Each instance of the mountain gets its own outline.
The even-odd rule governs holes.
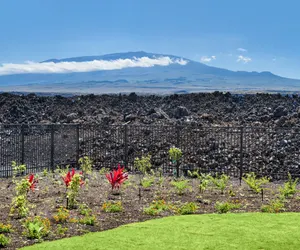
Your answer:
[[[270,72],[258,72],[232,71],[225,69],[209,66],[202,63],[190,60],[186,58],[170,55],[149,53],[140,51],[138,52],[133,52],[109,54],[100,56],[88,56],[60,59],[51,59],[41,62],[38,66],[54,67],[58,72],[54,73],[50,70],[44,73],[28,73],[4,75],[0,76],[0,91],[41,92],[78,93],[99,93],[136,92],[149,93],[194,92],[221,91],[244,92],[298,92],[300,89],[300,80],[290,79],[275,75]],[[68,67],[75,67],[77,71],[77,67],[82,67],[82,71],[88,72],[71,72]],[[149,65],[149,59],[154,60],[158,60],[160,64]],[[100,65],[101,71],[97,68],[93,68],[92,71],[86,69],[87,67],[95,67],[94,64]],[[134,65],[135,60],[140,60],[138,67]]]

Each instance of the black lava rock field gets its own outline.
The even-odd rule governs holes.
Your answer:
[[[57,96],[39,96],[34,94],[22,95],[15,95],[6,93],[0,94],[0,124],[20,124],[22,123],[31,124],[44,123],[42,124],[57,123],[102,124],[106,125],[117,124],[186,124],[197,124],[205,126],[238,126],[242,125],[249,126],[286,127],[296,127],[300,126],[300,97],[296,95],[292,96],[286,96],[270,94],[236,95],[228,93],[215,92],[213,93],[201,93],[163,96],[155,95],[139,96],[134,93],[127,95],[87,95],[67,97]]]

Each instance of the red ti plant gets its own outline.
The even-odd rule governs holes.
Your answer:
[[[127,173],[123,173],[124,169],[124,167],[121,168],[120,164],[118,164],[118,166],[117,170],[114,170],[108,174],[106,174],[106,177],[110,183],[112,188],[112,190],[117,189],[119,189],[121,185],[124,181],[128,179],[128,175]]]
[[[38,183],[38,178],[37,180],[34,176],[34,174],[31,174],[30,176],[29,174],[28,181],[30,184],[29,188],[33,193],[36,188],[36,184]]]
[[[67,173],[65,177],[62,177],[64,182],[67,188],[69,186],[71,182],[73,177],[74,177],[75,173],[75,169],[73,167],[72,170]],[[81,188],[84,184],[84,182],[81,178],[80,183]],[[83,173],[81,172],[78,174],[83,175]]]

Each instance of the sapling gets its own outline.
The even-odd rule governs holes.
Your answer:
[[[80,170],[81,168],[84,174],[85,179],[86,177],[86,175],[91,173],[92,171],[92,167],[93,163],[91,159],[87,156],[83,156],[85,157],[81,157],[78,162],[80,166]]]
[[[218,189],[221,191],[221,194],[224,194],[224,191],[226,187],[229,180],[229,176],[228,176],[224,174],[220,175],[222,176],[216,175],[216,177],[210,176],[209,177],[209,178],[211,181],[216,187]]]
[[[195,177],[200,180],[199,189],[202,194],[207,188],[210,183],[210,174],[206,174],[200,173],[200,175],[198,171],[191,172],[189,169],[188,171],[188,175],[191,177]]]
[[[288,174],[288,181],[284,183],[283,187],[279,187],[280,195],[284,197],[285,198],[290,198],[294,196],[294,195],[297,191],[296,186],[297,188],[298,179],[297,177],[294,181],[292,178],[291,174],[289,172]]]
[[[179,172],[180,160],[182,156],[182,152],[181,149],[175,147],[171,147],[169,150],[169,157],[171,161],[172,164],[176,165],[176,176],[179,177]]]
[[[248,185],[251,189],[253,191],[258,194],[258,193],[262,193],[262,186],[265,184],[269,183],[269,178],[264,177],[260,178],[257,178],[254,172],[246,174],[246,177],[243,177],[243,179]]]
[[[187,189],[191,189],[191,186],[189,185],[189,181],[185,179],[181,180],[175,180],[171,182],[171,184],[176,190],[179,195],[183,195]]]
[[[15,190],[16,192],[15,197],[13,198],[10,210],[10,214],[11,216],[15,214],[16,213],[19,218],[21,218],[26,217],[29,211],[28,204],[28,200],[27,196],[29,189],[33,192],[35,191],[36,185],[38,181],[34,176],[32,173],[30,176],[21,180],[17,182],[15,182],[16,184]]]
[[[22,164],[18,165],[16,161],[12,161],[11,165],[12,163],[13,175],[13,182],[14,182],[16,177],[19,175],[21,175],[25,173],[26,169],[26,165],[24,164]]]

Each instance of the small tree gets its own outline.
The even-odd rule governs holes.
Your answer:
[[[80,167],[82,170],[84,175],[89,174],[92,172],[92,167],[93,163],[91,159],[87,156],[83,156],[85,157],[81,157],[78,162],[80,166]]]
[[[147,156],[143,156],[140,158],[135,158],[134,163],[134,168],[137,169],[144,175],[151,169],[151,156],[149,153]]]
[[[179,172],[180,160],[182,156],[182,152],[181,149],[175,147],[171,147],[169,150],[169,157],[171,161],[171,163],[176,165],[176,172],[178,178],[179,176]]]

